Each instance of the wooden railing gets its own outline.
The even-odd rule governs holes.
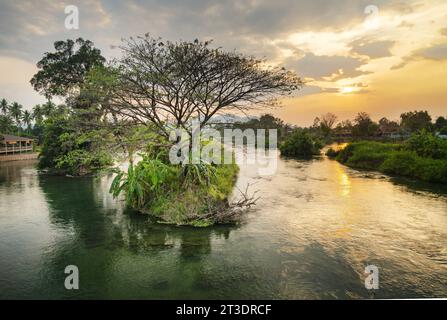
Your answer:
[[[0,147],[0,154],[13,153],[17,153],[29,151],[33,151],[33,147],[31,146],[27,146],[17,147],[15,145],[14,149],[13,147],[9,147],[5,148],[6,147]]]

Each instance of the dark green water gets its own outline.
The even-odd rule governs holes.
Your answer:
[[[259,177],[253,168],[243,168],[239,182],[242,187],[247,181],[255,182],[261,198],[256,209],[247,215],[241,225],[236,227],[223,226],[204,229],[183,228],[153,224],[147,217],[123,210],[122,203],[113,200],[107,193],[111,177],[76,179],[58,177],[38,176],[33,162],[0,163],[0,298],[145,298],[168,299],[176,298],[199,299],[242,298],[362,298],[447,297],[447,190],[440,186],[393,180],[379,175],[352,170],[326,159],[305,162],[279,160],[277,174],[271,177]],[[372,293],[364,288],[364,267],[369,264],[375,264],[380,269],[380,289]],[[64,270],[67,265],[77,265],[80,272],[80,288],[77,292],[64,289]]]

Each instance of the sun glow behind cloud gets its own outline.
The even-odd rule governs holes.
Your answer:
[[[351,76],[342,68],[329,75],[319,78],[308,75],[306,79],[308,84],[321,88],[322,92],[314,94],[313,98],[305,96],[299,97],[292,102],[288,101],[286,110],[279,113],[293,115],[293,110],[311,101],[314,112],[339,112],[351,114],[357,111],[366,111],[376,116],[390,115],[396,117],[402,111],[419,108],[427,108],[436,115],[440,115],[447,110],[447,82],[446,77],[447,49],[447,38],[442,31],[443,26],[447,24],[447,2],[427,2],[419,3],[411,10],[401,12],[393,10],[381,12],[375,19],[367,19],[362,23],[337,31],[309,31],[290,34],[287,39],[289,46],[287,50],[289,57],[293,47],[302,57],[310,52],[315,56],[346,57],[358,59],[362,65],[355,69],[359,74]],[[376,58],[356,52],[352,44],[358,41],[368,43],[382,43],[390,46],[389,55]],[[424,59],[432,62],[412,66],[413,77],[405,78],[407,71],[401,69],[409,63],[415,63]],[[402,85],[395,83],[390,88],[387,79],[400,79]],[[381,102],[381,106],[375,106],[370,103],[375,100]],[[421,84],[418,78],[427,78],[427,82]],[[435,68],[439,77],[432,77]],[[426,87],[434,89],[427,92]],[[365,95],[369,101],[365,104]],[[357,105],[353,109],[353,100]],[[295,122],[301,121],[295,116]],[[418,54],[425,51],[425,56]],[[386,105],[389,110],[384,110]],[[436,58],[430,58],[430,54]],[[307,124],[311,119],[307,118]]]
[[[9,74],[15,69],[15,77],[3,77],[0,95],[11,100],[16,100],[31,108],[33,103],[43,102],[33,92],[27,80],[29,71],[23,72],[23,64],[34,65],[45,51],[51,50],[53,41],[81,36],[93,41],[107,57],[116,57],[120,53],[109,46],[119,44],[121,37],[140,35],[146,32],[172,40],[214,39],[214,44],[229,50],[235,49],[243,53],[266,58],[269,65],[283,65],[295,71],[306,80],[306,86],[295,98],[283,100],[285,107],[275,113],[296,124],[310,124],[315,116],[330,111],[344,117],[352,117],[356,112],[365,111],[376,117],[386,116],[397,117],[400,112],[418,108],[427,108],[435,116],[445,112],[447,100],[447,51],[447,2],[443,0],[377,1],[377,15],[369,1],[359,0],[322,1],[289,0],[240,2],[236,0],[210,2],[199,0],[165,2],[160,0],[142,1],[132,0],[116,2],[93,0],[73,0],[73,4],[79,6],[81,14],[81,30],[71,33],[63,28],[65,2],[44,0],[40,2],[0,0],[0,74]],[[22,79],[24,83],[17,84],[17,79]]]

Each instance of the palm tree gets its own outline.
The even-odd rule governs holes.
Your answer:
[[[12,118],[7,115],[0,115],[0,134],[3,133],[7,134],[13,132],[14,125],[12,119]]]
[[[34,107],[32,112],[32,116],[36,123],[36,124],[40,125],[42,122],[44,118],[44,114],[43,109],[39,104],[35,106]]]
[[[6,99],[2,99],[0,102],[0,110],[2,111],[3,115],[7,116],[5,115],[8,113],[9,109],[9,107],[8,103]]]
[[[42,110],[44,116],[48,117],[53,114],[56,108],[56,106],[53,102],[49,101],[41,106]]]
[[[23,113],[22,119],[24,124],[25,124],[27,129],[27,133],[29,134],[32,120],[33,120],[32,114],[27,110],[26,109]]]
[[[22,108],[24,107],[16,102],[14,102],[10,107],[10,112],[13,119],[14,119],[19,131],[20,131],[21,122],[22,116]]]

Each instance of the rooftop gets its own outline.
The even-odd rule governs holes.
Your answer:
[[[20,141],[25,142],[30,142],[34,140],[31,138],[26,137],[22,137],[6,134],[1,134],[0,132],[0,142],[5,143],[5,142],[9,143],[20,142]]]

